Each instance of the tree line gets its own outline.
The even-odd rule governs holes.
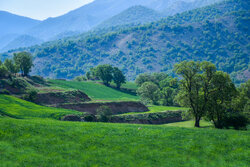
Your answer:
[[[31,53],[27,52],[20,52],[18,53],[14,53],[14,55],[13,59],[8,59],[8,58],[3,62],[0,61],[0,78],[3,78],[8,77],[12,75],[14,75],[18,73],[21,73],[22,76],[28,76],[28,75],[31,71],[32,66],[33,68],[33,59],[31,55]]]
[[[143,102],[146,102],[154,104],[182,106],[190,108],[189,113],[195,120],[195,127],[200,127],[200,120],[203,118],[213,122],[214,126],[217,128],[227,128],[232,126],[238,129],[241,127],[246,127],[248,120],[249,122],[250,106],[250,82],[249,80],[238,88],[237,88],[227,73],[217,70],[215,65],[209,62],[182,61],[182,63],[176,64],[174,70],[177,75],[179,75],[180,79],[171,77],[164,73],[142,74],[137,77],[135,81],[139,87],[137,91]]]

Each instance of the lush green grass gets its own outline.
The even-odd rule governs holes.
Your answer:
[[[71,114],[79,114],[79,112],[75,111],[68,110],[64,109],[60,109],[48,107],[40,106],[33,103],[29,102],[16,98],[12,96],[4,95],[0,95],[0,115],[3,115],[16,118],[29,118],[33,117],[48,118],[55,118],[59,119],[60,118],[64,115]]]
[[[60,167],[67,166],[137,166],[177,167],[190,166],[229,167],[246,167],[249,165],[250,143],[250,133],[247,131],[221,130],[209,129],[198,129],[158,126],[140,125],[118,124],[64,122],[48,119],[37,119],[19,120],[7,118],[0,118],[0,166],[56,166]]]
[[[195,121],[193,120],[188,121],[178,122],[166,124],[166,126],[182,127],[190,128],[194,128]],[[206,128],[213,127],[212,123],[202,120],[200,121],[200,125],[202,128]]]
[[[184,111],[189,109],[187,108],[181,107],[177,107],[163,106],[159,106],[153,105],[148,107],[150,111],[146,112],[142,112],[138,113],[139,112],[133,112],[122,114],[123,115],[130,115],[139,114],[154,113],[160,112],[171,111]]]
[[[117,90],[97,83],[91,82],[81,82],[69,81],[53,80],[49,80],[52,84],[52,86],[55,86],[60,87],[66,89],[77,89],[81,90],[87,94],[91,99],[96,100],[106,100],[111,101],[109,100],[116,101],[125,101],[138,100],[139,98],[140,97],[136,96],[121,92]]]

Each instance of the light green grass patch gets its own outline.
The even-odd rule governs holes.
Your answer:
[[[188,108],[180,107],[163,106],[150,105],[152,106],[148,106],[148,107],[150,111],[144,112],[133,112],[122,114],[120,115],[131,115],[140,114],[155,113],[159,112],[172,111],[184,111],[188,110]]]
[[[166,124],[164,125],[168,126],[181,127],[190,128],[194,128],[195,122],[194,120],[190,120],[188,121],[178,122]],[[212,128],[213,126],[214,125],[210,122],[203,120],[201,120],[200,123],[201,128]]]
[[[22,100],[12,96],[4,95],[0,95],[0,111],[1,115],[3,115],[16,118],[29,118],[36,117],[49,118],[53,118],[60,119],[63,115],[74,114],[80,114],[79,112],[70,110],[48,107],[37,105],[33,103]]]
[[[137,96],[131,95],[117,90],[97,83],[91,82],[81,82],[71,81],[53,80],[49,80],[52,85],[53,86],[60,87],[66,89],[77,89],[82,91],[88,95],[91,99],[96,100],[123,101],[132,101],[139,100],[139,97]]]

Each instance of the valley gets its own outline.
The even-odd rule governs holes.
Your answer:
[[[24,167],[28,166],[55,167],[85,166],[106,167],[134,167],[245,167],[249,166],[250,144],[250,43],[250,16],[250,2],[241,0],[101,0],[93,0],[83,6],[57,17],[51,17],[41,21],[13,14],[7,11],[0,11],[0,167]],[[22,8],[35,10],[36,5],[28,3]],[[64,0],[59,2],[69,6]],[[21,1],[14,2],[13,7]]]

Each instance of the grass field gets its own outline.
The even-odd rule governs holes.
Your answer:
[[[81,82],[69,81],[53,80],[49,80],[53,87],[60,87],[66,89],[78,89],[86,93],[91,99],[96,100],[111,101],[109,100],[116,101],[130,101],[139,100],[139,97],[118,91],[117,90],[97,83],[91,82]]]
[[[40,106],[33,103],[29,102],[16,98],[12,96],[4,95],[0,95],[0,115],[3,115],[15,118],[30,118],[34,117],[47,118],[53,118],[60,119],[63,115],[74,114],[79,114],[79,112],[75,111],[68,110],[64,109],[60,109],[48,107]]]
[[[185,111],[189,109],[187,108],[181,107],[177,107],[163,106],[159,106],[151,105],[153,106],[149,106],[148,109],[151,111],[143,112],[139,112],[141,113],[136,112],[132,112],[123,114],[121,115],[128,115],[141,114],[150,113],[154,113],[168,111]]]
[[[120,124],[88,123],[82,123],[64,122],[48,119],[37,119],[19,120],[7,118],[0,118],[0,158],[1,166],[9,166],[13,167],[18,166],[56,166],[60,167],[67,166],[130,166],[154,166],[158,167],[162,166],[167,167],[199,166],[220,167],[246,167],[249,165],[250,143],[250,135],[248,131],[221,130],[209,129],[195,129],[161,126],[138,125]]]
[[[222,130],[218,130],[210,128],[181,128],[172,126],[180,126],[189,127],[189,122],[183,122],[165,125],[143,125],[98,123],[68,122],[59,121],[51,118],[58,118],[65,114],[74,114],[79,112],[39,106],[7,95],[0,95],[0,167],[39,166],[67,167],[70,166],[137,166],[154,166],[158,167],[162,166],[166,167],[205,166],[247,167],[249,165],[250,143],[250,135],[249,131]],[[161,108],[155,108],[156,112]]]
[[[166,124],[166,126],[179,127],[194,128],[195,121],[193,120],[188,121],[178,122]],[[202,120],[201,119],[200,124],[201,128],[213,128],[213,124],[209,122]]]

